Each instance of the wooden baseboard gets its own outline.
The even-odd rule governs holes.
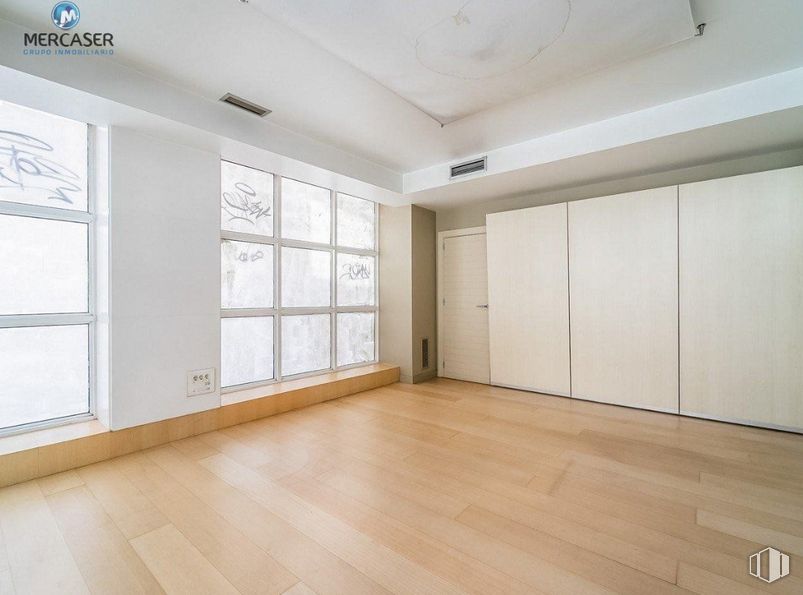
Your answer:
[[[97,420],[0,439],[0,487],[6,486],[76,468],[196,435],[247,422],[398,382],[400,371],[399,367],[385,364],[375,364],[370,366],[269,385],[263,390],[264,396],[238,402],[235,397],[224,395],[223,407],[117,431],[108,431]]]
[[[414,375],[411,382],[415,384],[419,383],[424,382],[433,378],[437,377],[437,370],[431,369],[432,370],[427,370]]]

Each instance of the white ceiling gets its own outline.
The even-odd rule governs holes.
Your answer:
[[[78,31],[111,31],[116,35],[114,58],[21,56],[21,29],[50,33],[52,0],[3,0],[0,7],[0,64],[195,126],[231,112],[229,130],[238,129],[241,140],[399,193],[405,183],[463,158],[498,153],[511,156],[505,174],[487,176],[498,184],[476,182],[484,199],[499,195],[502,175],[518,179],[515,168],[529,170],[527,148],[533,141],[787,71],[803,66],[803,3],[799,0],[691,0],[693,23],[706,22],[705,36],[676,41],[690,33],[686,3],[673,0],[571,0],[572,12],[563,35],[530,61],[528,26],[540,45],[547,44],[562,13],[560,1],[542,0],[534,11],[525,0],[490,3],[443,0],[337,0],[168,0],[77,0],[83,16]],[[424,47],[427,66],[402,55],[406,38],[441,25],[457,37],[436,35]],[[229,91],[275,110],[262,122],[216,102]],[[551,57],[580,22],[576,14],[605,7],[585,36]],[[451,72],[464,75],[467,68],[498,75],[478,81],[440,75],[449,38],[459,51],[447,61]],[[441,182],[426,187],[428,205],[437,203],[438,188],[460,200],[459,194]],[[446,118],[490,106],[442,126],[412,102]],[[724,143],[707,147],[706,160],[734,152]],[[784,143],[803,142],[803,129],[784,130]],[[509,28],[501,46],[493,45],[495,23]],[[481,35],[462,38],[462,32],[481,23],[485,28]],[[738,150],[749,152],[751,139],[745,135]],[[565,77],[554,81],[556,65],[564,65]],[[482,51],[490,47],[501,48],[499,55]],[[393,64],[411,68],[404,76]],[[579,180],[587,173],[579,169],[572,174]],[[482,9],[506,7],[497,14]],[[465,83],[469,91],[454,92]]]
[[[473,203],[528,194],[540,194],[556,190],[676,170],[738,158],[794,149],[803,146],[803,106],[666,136],[513,170],[500,174],[483,176],[465,182],[434,187],[407,195],[411,202],[437,211]]]
[[[250,0],[262,13],[294,30],[373,78],[443,124],[538,91],[548,86],[617,64],[692,37],[694,28],[689,0],[601,2],[597,0],[422,0],[399,2],[395,0],[353,0],[329,3],[318,0]]]

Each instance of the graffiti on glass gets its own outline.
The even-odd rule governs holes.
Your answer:
[[[260,260],[264,258],[264,252],[261,250],[257,250],[251,254],[248,250],[241,250],[237,257],[240,262],[254,262]]]
[[[349,263],[342,266],[343,271],[340,276],[341,279],[352,280],[367,280],[371,278],[371,273],[370,266],[366,263]]]
[[[48,199],[73,205],[71,193],[81,192],[80,176],[65,166],[51,158],[55,148],[45,141],[23,133],[0,129],[0,190],[9,188],[24,192],[31,191],[41,191],[46,193]]]
[[[234,184],[234,191],[222,192],[222,209],[228,216],[230,221],[243,221],[255,227],[261,218],[271,216],[271,209],[270,205],[263,205],[263,202],[258,198],[257,193],[251,186],[243,182],[238,182]]]

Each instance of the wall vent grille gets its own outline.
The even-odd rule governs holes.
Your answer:
[[[479,172],[486,171],[487,157],[488,156],[451,166],[450,171],[450,178],[452,179],[463,176]]]
[[[259,116],[263,117],[271,113],[271,110],[227,92],[220,100],[221,101]]]

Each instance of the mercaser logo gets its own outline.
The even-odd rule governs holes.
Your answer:
[[[81,13],[77,4],[73,2],[58,2],[51,11],[50,19],[53,25],[62,31],[61,33],[24,33],[23,55],[47,56],[55,55],[64,56],[70,55],[75,56],[101,55],[106,56],[114,54],[114,42],[112,33],[77,33],[67,32],[77,27],[81,19]]]
[[[766,548],[749,556],[749,573],[753,576],[767,583],[772,583],[789,574],[789,556],[771,547]]]
[[[75,27],[80,20],[80,11],[77,5],[72,2],[60,2],[55,5],[52,11],[51,16],[54,25],[63,30],[69,30]]]

